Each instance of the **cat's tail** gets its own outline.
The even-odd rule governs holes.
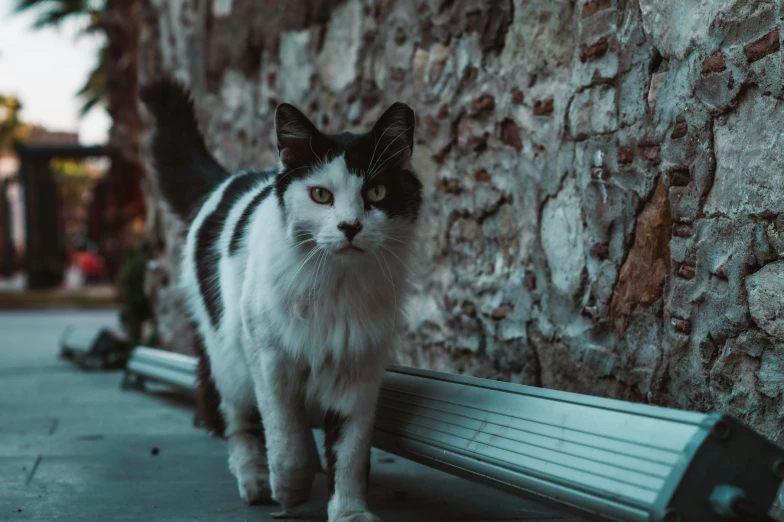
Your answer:
[[[196,211],[204,200],[229,174],[214,158],[208,151],[198,127],[192,99],[186,87],[171,78],[164,78],[151,83],[141,89],[141,99],[155,120],[155,127],[149,148],[157,175],[159,190],[174,212],[187,222],[194,216]]]

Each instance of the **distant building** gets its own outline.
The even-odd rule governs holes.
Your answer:
[[[79,140],[78,133],[74,132],[54,131],[49,130],[40,125],[32,124],[30,130],[29,138],[24,143],[31,144],[39,144],[37,143],[52,145],[79,145]]]
[[[33,124],[29,126],[29,135],[25,142],[27,144],[69,145],[79,145],[78,133],[73,132],[51,131],[40,125]],[[12,150],[0,150],[0,180],[17,176],[19,167],[19,161],[15,154]]]
[[[0,196],[6,200],[0,203],[0,209],[4,209],[5,216],[0,216],[0,220],[9,219],[6,233],[11,235],[5,239],[0,244],[5,243],[7,248],[11,246],[17,260],[23,258],[25,251],[25,234],[24,191],[18,178],[19,170],[19,160],[14,152],[10,150],[0,150]],[[25,140],[25,144],[70,145],[79,145],[78,133],[73,132],[51,131],[40,125],[29,125],[29,134]],[[0,231],[4,230],[0,226]]]

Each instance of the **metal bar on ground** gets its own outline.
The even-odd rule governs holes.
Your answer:
[[[125,367],[130,353],[130,348],[122,335],[117,332],[107,328],[78,327],[72,325],[65,330],[60,340],[60,356],[86,369],[98,370],[103,369],[113,369]]]
[[[197,359],[191,356],[153,348],[140,346],[134,349],[126,366],[125,375],[122,384],[124,388],[137,387],[142,387],[145,380],[169,385],[187,392],[194,392],[197,386],[196,373]]]
[[[473,481],[479,482],[599,521],[640,522],[705,522],[766,520],[784,476],[784,451],[731,417],[670,409],[450,374],[394,366],[387,369],[383,382],[376,417],[373,445],[381,449]],[[145,347],[135,348],[127,367],[126,379],[152,379],[192,391],[196,386],[196,358]]]

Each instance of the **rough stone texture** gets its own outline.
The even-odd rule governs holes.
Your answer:
[[[784,128],[784,102],[769,96],[752,96],[726,117],[726,121],[718,122],[714,132],[716,159],[716,170],[714,183],[706,204],[705,211],[710,214],[747,215],[771,215],[784,213],[784,134],[772,130]],[[739,136],[754,136],[753,140],[741,140]]]
[[[550,270],[550,279],[555,289],[567,295],[572,295],[580,286],[586,261],[582,209],[580,203],[580,196],[573,180],[569,179],[568,184],[559,192],[557,196],[546,203],[543,210],[541,221],[541,242]]]
[[[283,100],[297,105],[327,130],[366,129],[392,101],[412,104],[419,118],[414,160],[426,186],[419,274],[399,352],[402,363],[593,394],[699,410],[721,410],[737,416],[780,443],[784,443],[782,301],[784,246],[784,109],[782,102],[781,2],[745,0],[674,0],[440,1],[294,0],[283,5],[245,0],[203,2],[150,0],[140,4],[143,23],[140,60],[142,82],[165,69],[192,85],[209,146],[230,169],[274,163],[273,110]],[[179,240],[164,212],[153,212],[150,229],[165,237],[166,252],[156,269],[170,271]],[[174,304],[170,275],[150,287]]]
[[[779,261],[765,266],[757,272],[747,277],[746,286],[751,316],[756,324],[765,332],[780,339],[784,339],[784,261]]]

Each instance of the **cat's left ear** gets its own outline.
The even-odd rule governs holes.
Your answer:
[[[398,102],[392,105],[384,112],[375,125],[371,133],[378,144],[376,148],[380,151],[386,150],[385,157],[392,158],[392,154],[396,154],[393,159],[396,163],[408,161],[413,153],[415,120],[414,111],[406,104]]]
[[[289,168],[295,164],[318,160],[313,152],[312,141],[320,134],[313,123],[301,112],[292,105],[284,103],[278,106],[275,115],[275,127],[277,138],[277,144],[281,162]]]

